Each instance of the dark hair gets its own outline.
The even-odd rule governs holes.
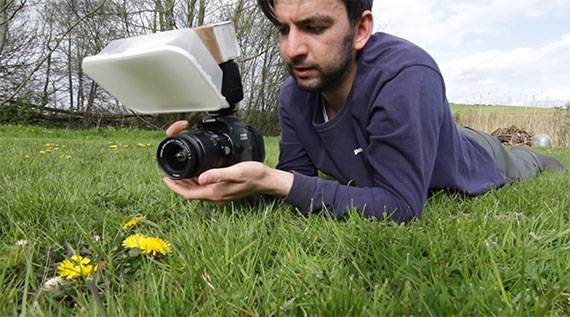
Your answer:
[[[346,8],[349,21],[352,26],[356,25],[364,11],[372,9],[372,4],[373,0],[338,0],[343,2]],[[264,14],[273,24],[277,24],[277,20],[275,14],[274,8],[275,4],[275,0],[257,0],[258,5]]]

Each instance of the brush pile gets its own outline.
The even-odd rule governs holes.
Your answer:
[[[499,140],[502,144],[515,145],[524,144],[530,146],[532,145],[532,135],[526,131],[520,129],[514,125],[509,128],[501,128],[497,129],[493,132],[491,134]]]

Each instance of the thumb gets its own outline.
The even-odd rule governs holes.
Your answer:
[[[204,172],[198,177],[198,181],[200,185],[204,185],[221,182],[223,179],[223,174],[221,170],[222,169],[211,169],[209,170]]]

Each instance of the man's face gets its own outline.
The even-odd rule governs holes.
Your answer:
[[[278,22],[277,28],[279,32],[281,54],[288,69],[295,79],[298,86],[304,90],[321,92],[336,88],[344,79],[353,62],[355,54],[353,47],[354,29],[349,22],[345,6],[340,0],[275,0],[275,12]]]

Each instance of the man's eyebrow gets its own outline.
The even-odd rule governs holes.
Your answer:
[[[333,23],[334,20],[329,16],[323,15],[313,15],[297,22],[296,24],[309,24],[318,23],[329,24]]]
[[[331,24],[335,21],[330,16],[322,15],[317,14],[317,15],[310,16],[298,21],[296,21],[292,22],[296,25],[305,25],[317,23],[322,24]],[[275,26],[278,27],[286,27],[286,24],[280,21],[276,21]]]

